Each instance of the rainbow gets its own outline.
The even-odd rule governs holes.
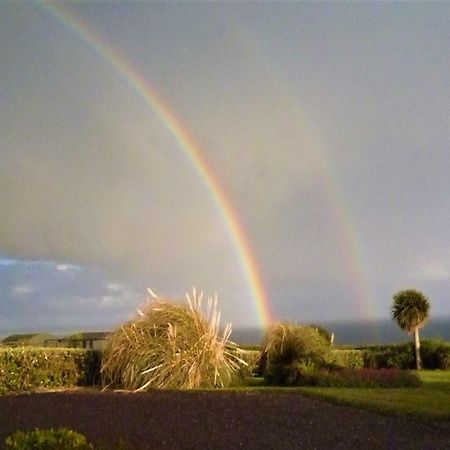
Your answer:
[[[166,102],[142,75],[138,73],[132,63],[91,28],[77,17],[66,10],[61,4],[41,2],[40,4],[54,18],[65,27],[73,31],[78,37],[119,75],[126,83],[147,105],[159,119],[169,132],[180,148],[191,162],[193,167],[206,186],[212,198],[215,205],[222,216],[236,249],[242,269],[247,280],[259,320],[261,326],[266,329],[272,321],[272,315],[270,303],[259,268],[251,247],[249,239],[236,211],[219,180],[205,158],[201,149],[189,131]]]
[[[326,151],[327,146],[319,139],[320,133],[315,130],[303,113],[302,100],[297,98],[299,94],[291,87],[291,83],[279,66],[272,64],[266,57],[267,53],[260,47],[260,43],[247,29],[235,24],[233,34],[238,37],[240,47],[245,46],[247,53],[263,67],[266,73],[270,75],[273,83],[277,85],[279,94],[285,103],[292,106],[292,110],[298,115],[298,123],[302,124],[313,138],[311,144],[314,149],[315,155],[320,165],[321,173],[321,190],[329,211],[329,218],[335,230],[340,246],[340,254],[348,266],[348,278],[357,301],[356,306],[361,319],[372,319],[379,315],[376,306],[380,303],[375,301],[372,284],[368,276],[367,258],[364,251],[358,231],[354,223],[351,209],[340,187],[339,177],[334,169],[334,165],[331,158]]]

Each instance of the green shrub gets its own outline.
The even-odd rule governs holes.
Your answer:
[[[421,343],[421,355],[423,367],[426,369],[450,370],[450,343],[446,342],[442,340],[434,339],[424,340]]]
[[[332,362],[339,367],[360,369],[364,367],[364,353],[362,350],[352,349],[341,349],[335,348],[331,350],[331,355],[330,357]]]
[[[412,387],[417,387],[421,385],[421,381],[417,375],[408,371],[397,369],[354,369],[344,368],[346,369],[330,370],[322,369],[314,371],[305,371],[301,370],[298,372],[297,385],[303,386],[337,387],[360,388],[389,388]]]
[[[100,362],[100,352],[92,350],[54,348],[40,348],[26,347],[10,348],[0,348],[0,394],[10,392],[20,392],[41,387],[48,388],[94,385],[99,382]]]
[[[414,346],[413,342],[402,344],[393,344],[356,347],[355,349],[363,353],[364,367],[377,369],[384,368],[396,368],[406,370],[410,370],[415,368]],[[422,364],[424,369],[433,370],[435,369],[446,370],[450,369],[450,343],[442,340],[434,339],[421,341],[421,352]]]
[[[333,337],[331,333],[325,328],[321,326],[319,326],[315,324],[310,324],[309,327],[315,328],[318,333],[322,335],[328,342],[332,343]]]
[[[261,350],[245,350],[240,348],[236,348],[235,353],[239,362],[239,368],[236,374],[238,378],[243,379],[248,378],[254,376],[258,368],[259,360],[260,362]]]
[[[415,368],[415,360],[413,343],[408,343],[406,344],[398,344],[378,346],[370,346],[362,348],[364,356],[364,367],[377,369],[386,368],[396,368],[404,370],[407,370]]]
[[[71,430],[64,428],[53,429],[36,429],[33,431],[25,431],[27,432],[18,431],[6,438],[6,450],[91,450],[94,448],[88,442],[85,436]]]
[[[237,356],[228,348],[232,345],[227,341],[232,327],[227,326],[222,337],[219,336],[219,315],[210,298],[206,318],[201,309],[201,297],[194,292],[193,298],[188,298],[188,304],[176,304],[157,298],[143,306],[135,320],[127,323],[108,337],[104,352],[102,372],[105,384],[122,387],[128,389],[142,390],[155,388],[164,389],[184,389],[220,387],[230,384],[238,367]]]
[[[313,327],[286,323],[280,323],[275,325],[268,331],[264,348],[261,358],[260,370],[262,370],[264,377],[269,384],[282,385],[296,385],[298,381],[299,372],[313,370],[327,365],[327,359],[330,353],[330,342]]]

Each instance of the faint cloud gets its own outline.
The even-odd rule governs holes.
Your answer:
[[[19,262],[17,260],[4,258],[0,258],[0,267],[3,266],[10,266],[15,265]]]
[[[421,274],[422,279],[429,281],[442,281],[450,278],[450,273],[447,267],[443,263],[439,262],[427,262],[429,263],[422,264],[420,268]]]
[[[117,295],[106,295],[102,296],[99,303],[99,307],[102,309],[117,309],[117,308],[121,309],[128,304],[133,303],[133,298],[135,297],[131,291],[127,290],[122,290],[118,292],[117,291]]]
[[[100,297],[100,300],[98,304],[99,308],[103,310],[121,310],[128,309],[126,305],[134,305],[138,297],[134,291],[130,289],[125,285],[117,282],[112,282],[105,285],[109,292],[104,295]]]
[[[17,285],[13,287],[12,292],[13,296],[18,297],[20,297],[25,296],[34,292],[34,290],[32,287],[25,285]]]
[[[55,267],[57,271],[63,271],[61,272],[72,271],[77,271],[81,269],[79,266],[67,264],[57,264]]]
[[[118,303],[118,298],[110,295],[106,295],[101,297],[101,304],[105,306],[108,306],[113,305]]]
[[[110,283],[108,284],[107,285],[107,289],[112,292],[119,292],[124,291],[125,287],[123,284],[117,283]]]

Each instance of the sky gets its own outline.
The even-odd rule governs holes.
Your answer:
[[[268,321],[287,320],[301,323],[389,318],[393,294],[402,288],[419,288],[431,299],[431,317],[450,317],[450,27],[450,3],[403,3],[195,2],[65,2],[57,5],[28,2],[0,2],[0,330],[110,329],[131,318],[148,296],[147,288],[166,298],[181,298],[195,286],[207,296],[217,294],[223,321],[237,327],[265,325]],[[193,157],[192,148],[204,166],[203,172]]]

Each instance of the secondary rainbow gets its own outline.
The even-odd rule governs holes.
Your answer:
[[[69,12],[60,4],[42,2],[41,5],[60,23],[71,30],[104,61],[109,64],[122,79],[142,98],[164,125],[189,159],[198,174],[205,184],[216,206],[221,214],[235,246],[242,268],[248,283],[261,327],[266,328],[272,321],[271,307],[256,259],[254,255],[247,235],[239,220],[239,216],[217,177],[209,166],[200,147],[189,131],[164,99],[134,67],[132,63],[121,53],[114,48],[91,28],[77,17]]]
[[[376,308],[378,303],[374,300],[373,287],[369,277],[368,260],[365,256],[358,230],[355,226],[350,205],[347,201],[340,188],[341,184],[331,157],[325,150],[330,146],[322,144],[319,133],[303,113],[302,100],[298,98],[298,92],[294,88],[284,72],[267,57],[266,48],[261,48],[260,41],[245,28],[235,25],[233,35],[238,37],[239,46],[247,46],[246,50],[253,60],[257,60],[266,74],[269,74],[272,81],[277,87],[278,96],[287,104],[292,106],[291,111],[298,116],[298,121],[311,137],[309,145],[320,164],[321,170],[319,174],[321,190],[327,205],[329,213],[329,218],[332,223],[341,246],[340,254],[347,267],[348,280],[347,284],[354,292],[359,315],[363,319],[372,319],[376,317],[378,312]]]

